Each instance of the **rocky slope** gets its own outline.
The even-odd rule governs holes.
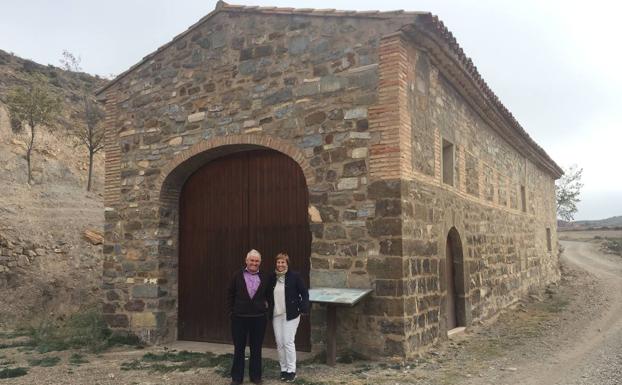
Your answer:
[[[44,66],[0,51],[0,290],[0,326],[5,325],[36,323],[45,318],[61,318],[98,298],[101,272],[101,246],[94,246],[82,238],[84,229],[101,229],[103,225],[103,154],[97,154],[95,161],[93,190],[86,193],[88,151],[68,132],[81,123],[82,107],[81,98],[85,89],[94,89],[104,84],[104,80],[82,73],[67,72],[53,66]],[[47,79],[53,92],[61,97],[63,102],[62,113],[47,127],[40,129],[36,137],[33,155],[34,185],[28,185],[25,157],[27,132],[13,132],[5,106],[1,104],[11,87],[28,85],[33,74],[39,74]]]

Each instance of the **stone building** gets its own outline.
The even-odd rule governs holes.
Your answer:
[[[106,109],[106,150],[104,312],[110,327],[131,331],[153,343],[182,339],[227,342],[229,332],[223,303],[225,283],[233,270],[241,266],[247,249],[258,248],[264,255],[263,268],[270,270],[275,252],[286,249],[311,287],[373,288],[373,294],[359,305],[338,311],[339,346],[371,355],[413,356],[447,334],[448,330],[491,317],[527,291],[559,279],[554,182],[563,173],[556,163],[536,144],[490,90],[443,23],[427,12],[365,12],[237,6],[219,2],[215,10],[98,91]],[[323,350],[324,308],[314,305],[309,320],[302,328],[299,348]]]

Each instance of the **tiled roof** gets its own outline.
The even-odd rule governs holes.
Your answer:
[[[379,18],[411,17],[422,14],[424,12],[416,12],[400,10],[388,11],[380,11],[376,10],[368,11],[343,10],[329,9],[299,8],[291,8],[269,7],[254,6],[234,5],[219,1],[216,8],[217,9],[232,11],[250,12],[257,13],[303,15],[326,16],[362,17]]]

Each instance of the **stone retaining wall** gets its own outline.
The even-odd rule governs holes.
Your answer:
[[[24,268],[30,265],[37,258],[46,254],[46,249],[31,242],[22,241],[18,240],[14,241],[0,233],[0,289],[7,287],[10,283],[12,275],[16,274],[20,268]]]

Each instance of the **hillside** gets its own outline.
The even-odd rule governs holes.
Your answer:
[[[597,220],[583,220],[570,222],[562,221],[558,221],[558,226],[560,230],[581,230],[590,229],[613,228],[617,228],[622,227],[622,216],[614,216],[609,218]]]
[[[104,84],[104,80],[82,73],[72,73],[53,66],[44,66],[0,50],[0,181],[0,284],[0,325],[33,322],[48,317],[63,317],[85,304],[92,303],[99,295],[101,246],[94,246],[82,239],[82,232],[88,228],[101,230],[103,225],[103,153],[95,157],[93,189],[90,193],[85,192],[88,164],[88,151],[68,131],[81,123],[83,89],[93,89]],[[34,184],[28,185],[25,154],[28,137],[27,131],[13,132],[6,109],[2,103],[11,87],[28,85],[33,74],[39,74],[47,79],[53,92],[63,100],[62,112],[49,126],[38,131],[32,156]]]

